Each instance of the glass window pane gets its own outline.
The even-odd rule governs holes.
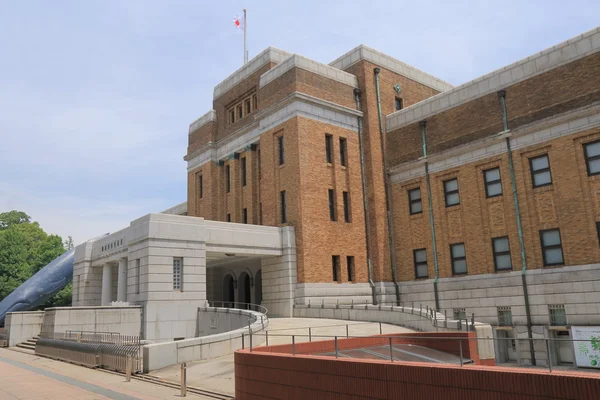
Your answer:
[[[416,200],[421,198],[420,189],[415,189],[410,191],[409,190],[410,199],[412,200]]]
[[[499,168],[494,168],[496,169],[489,170],[485,172],[486,180],[486,182],[488,182],[501,179],[500,178],[500,173]]]
[[[457,179],[454,179],[444,182],[445,187],[445,191],[447,192],[451,191],[458,190],[458,186]]]
[[[593,174],[600,173],[600,159],[597,159],[593,160],[588,163],[589,169],[590,174]]]
[[[426,250],[417,250],[419,251],[415,251],[415,259],[417,263],[424,262],[428,261],[427,260],[426,255]]]
[[[553,249],[547,249],[543,252],[545,252],[545,260],[546,264],[561,264],[563,263],[563,259],[562,250],[559,248],[555,248]]]
[[[585,146],[586,152],[586,156],[588,157],[592,157],[600,155],[600,141],[597,142],[588,144]]]
[[[542,233],[542,238],[544,246],[560,245],[561,244],[559,231],[557,230],[552,230],[550,231],[546,231]]]
[[[466,265],[466,260],[457,260],[459,261],[454,261],[453,266],[453,273],[458,274],[465,273],[467,272]]]
[[[455,245],[452,245],[452,256],[453,258],[464,257],[465,255],[465,253],[464,244],[459,244]]]
[[[422,205],[420,201],[419,202],[413,203],[411,203],[411,213],[415,214],[416,213],[422,212]]]
[[[496,253],[509,251],[509,243],[508,238],[496,238],[498,239],[494,239],[494,250]]]
[[[502,187],[500,182],[496,183],[490,184],[487,186],[487,195],[491,197],[492,196],[494,196],[502,194]]]
[[[510,255],[507,254],[505,255],[496,256],[496,268],[500,270],[503,269],[510,269],[512,268]]]
[[[550,171],[544,171],[546,172],[536,173],[534,176],[534,186],[538,186],[547,184],[551,183],[551,178]]]
[[[447,195],[446,198],[446,205],[450,206],[451,205],[459,204],[459,194],[457,193],[452,193],[454,194]]]
[[[546,156],[536,158],[532,159],[531,158],[532,168],[535,171],[540,169],[547,168],[549,167],[548,162],[548,157]]]
[[[427,277],[428,275],[428,266],[426,265],[418,265],[416,269],[416,276],[419,277]]]

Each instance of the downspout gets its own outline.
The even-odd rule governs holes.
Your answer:
[[[427,190],[430,227],[431,231],[434,260],[434,270],[435,274],[433,283],[434,287],[434,294],[436,311],[440,310],[439,294],[438,290],[439,268],[437,246],[432,200],[429,167],[427,158],[428,154],[427,152],[426,131],[426,121],[424,120],[419,123],[421,129],[421,133],[423,152],[423,158],[425,161],[425,170]]]
[[[368,281],[371,289],[373,305],[377,304],[376,290],[375,285],[372,279],[372,268],[370,255],[371,255],[369,240],[369,227],[368,222],[369,220],[367,202],[367,193],[364,166],[363,146],[362,129],[362,117],[357,115],[358,127],[359,149],[360,156],[361,178],[363,197],[362,195],[364,213],[365,235],[367,259],[368,277]],[[361,111],[360,98],[360,89],[354,89],[355,101],[357,110]]]
[[[390,263],[392,278],[395,289],[396,304],[400,306],[400,292],[396,277],[395,255],[394,250],[393,230],[390,207],[389,182],[389,178],[386,169],[385,157],[384,140],[382,121],[382,114],[380,98],[379,78],[380,68],[375,68],[374,70],[377,102],[380,139],[380,147],[382,158],[384,180],[387,221]]]
[[[536,366],[536,361],[534,349],[533,340],[531,316],[526,276],[527,272],[527,266],[525,249],[522,225],[519,203],[512,152],[510,141],[510,137],[505,137],[510,173],[512,190],[515,209],[522,264],[521,274],[524,297],[530,352],[532,365]],[[506,91],[502,90],[498,92],[501,104],[503,117],[503,132],[505,133],[509,132],[508,125],[505,95],[506,95]]]

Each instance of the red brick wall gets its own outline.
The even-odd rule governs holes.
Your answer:
[[[478,366],[463,366],[428,363],[406,363],[371,360],[343,359],[275,353],[257,352],[250,353],[248,349],[235,352],[235,400],[282,399],[314,400],[327,399],[348,400],[385,399],[429,400],[434,399],[455,400],[491,400],[594,399],[600,391],[600,375],[586,372],[548,371],[525,369]]]

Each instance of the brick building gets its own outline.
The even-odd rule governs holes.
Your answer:
[[[214,88],[213,108],[190,125],[187,154],[188,172],[187,215],[218,221],[295,228],[296,253],[294,299],[299,304],[324,301],[357,302],[420,302],[460,316],[474,314],[478,320],[494,325],[499,338],[569,336],[569,325],[600,325],[600,235],[600,54],[600,33],[597,29],[457,87],[362,45],[326,65],[269,47]],[[241,292],[237,285],[243,275],[264,292],[278,290],[280,275],[262,273],[260,259],[224,260],[207,269],[207,298],[214,299],[261,302],[260,290]],[[506,340],[507,345],[496,350],[505,360],[539,361],[547,359],[546,348],[515,345]],[[573,352],[556,345],[555,357],[569,363]]]

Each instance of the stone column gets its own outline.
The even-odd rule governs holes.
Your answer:
[[[110,305],[112,298],[112,268],[111,264],[107,263],[103,265],[102,283],[102,287],[101,304],[103,306]]]
[[[127,302],[127,258],[120,258],[118,265],[118,271],[117,294],[117,301],[122,302]]]

